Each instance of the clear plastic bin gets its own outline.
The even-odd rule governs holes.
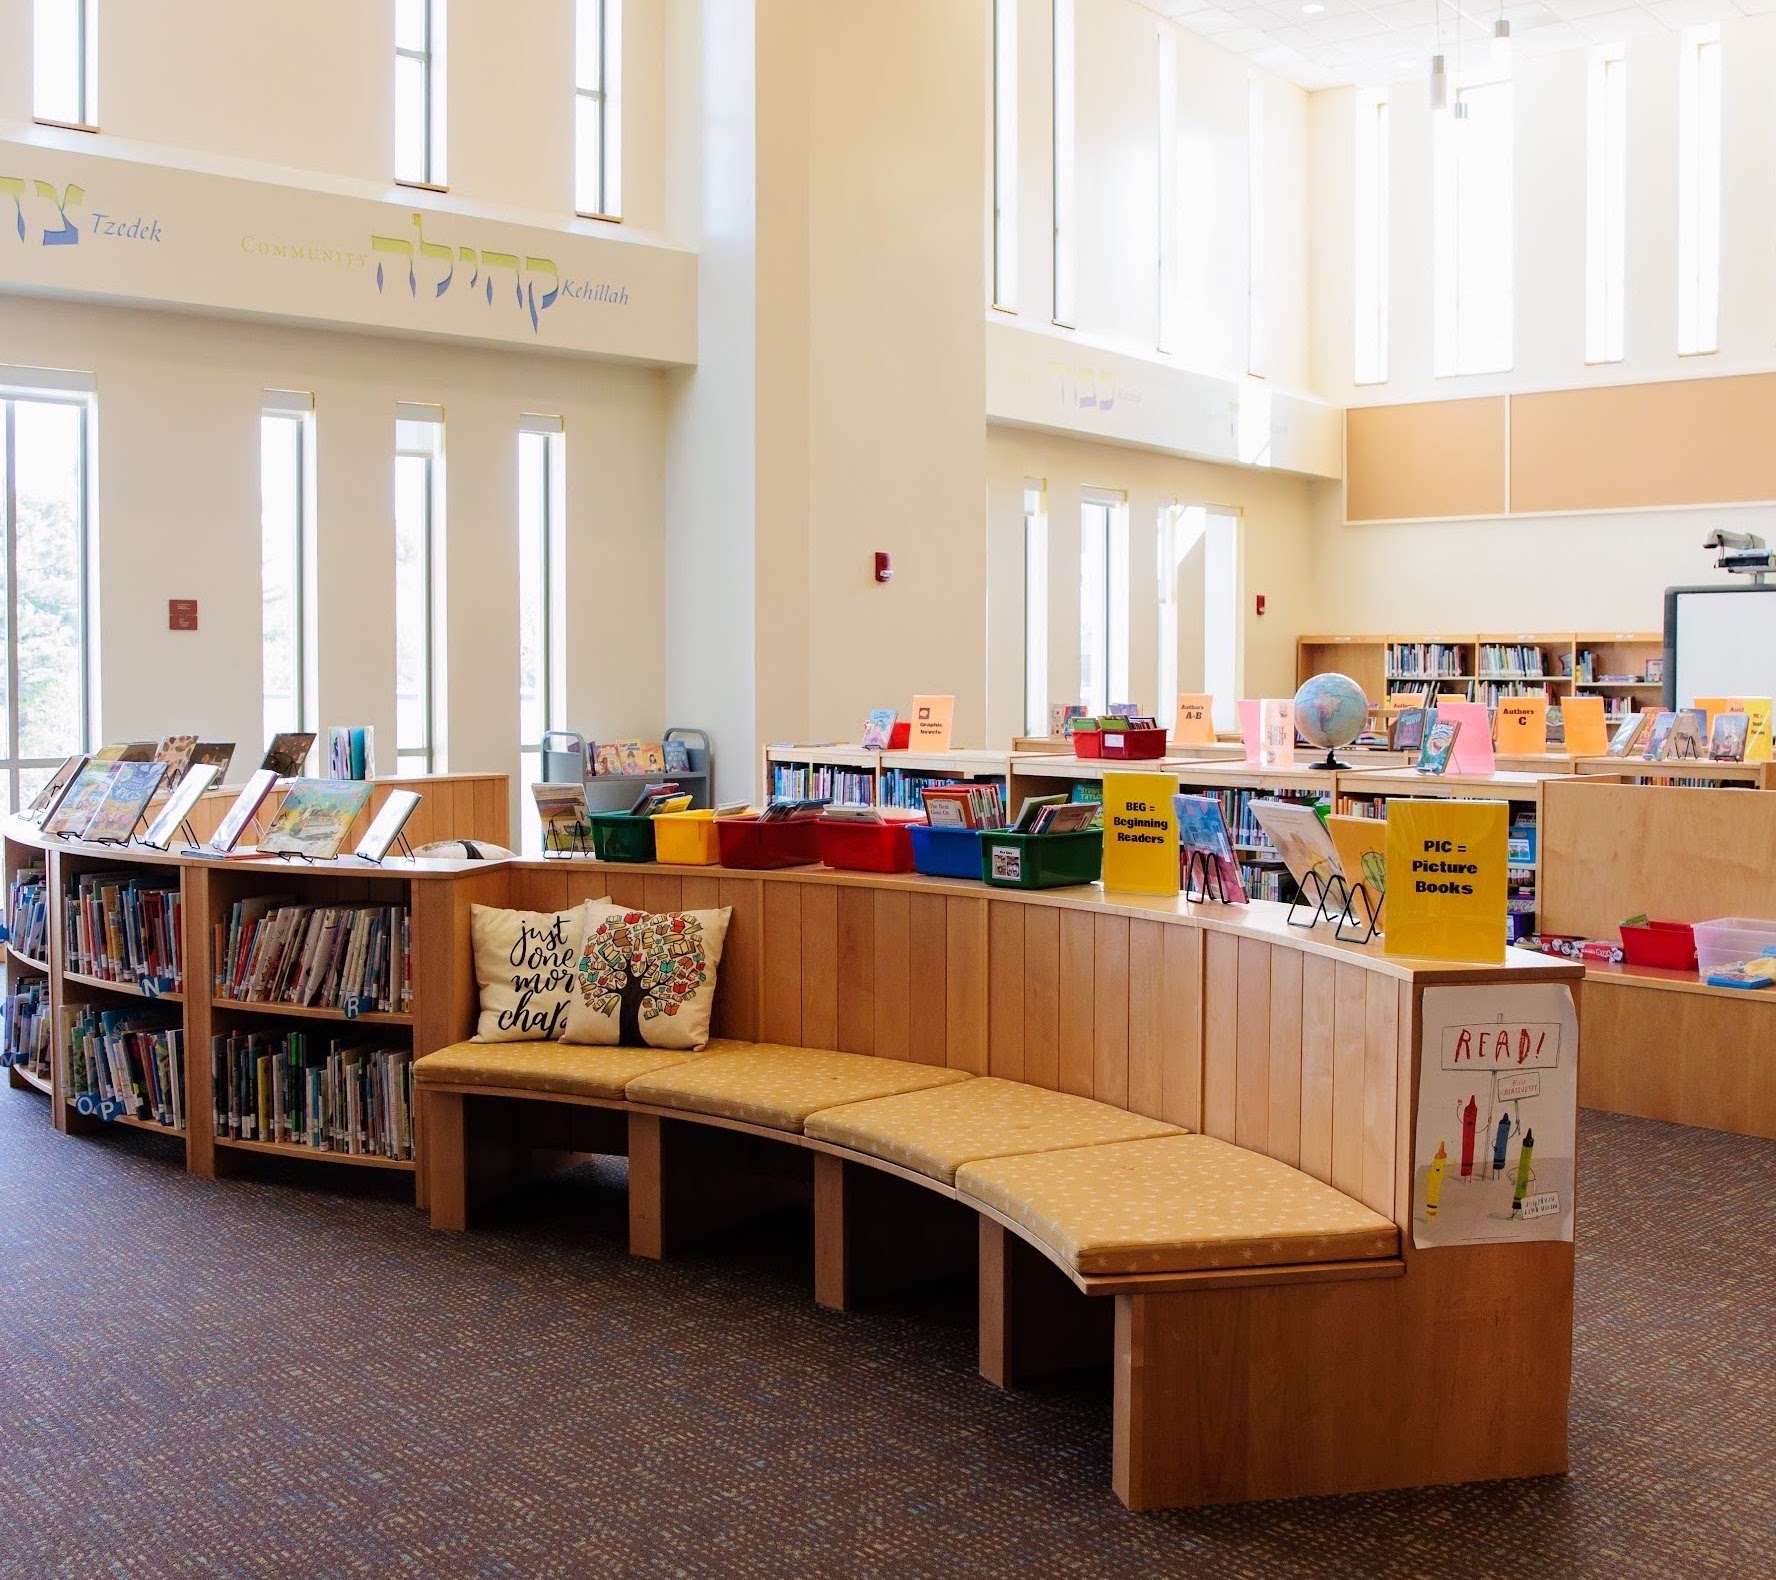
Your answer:
[[[1729,917],[1696,923],[1694,927],[1699,971],[1704,976],[1727,965],[1756,958],[1768,948],[1776,947],[1776,920],[1742,917]]]

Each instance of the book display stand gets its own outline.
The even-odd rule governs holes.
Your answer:
[[[1378,933],[1378,910],[1365,882],[1345,884],[1347,900],[1343,911],[1338,919],[1334,935],[1340,942],[1367,943]]]
[[[1194,903],[1207,903],[1230,904],[1223,882],[1219,865],[1205,851],[1191,851],[1187,856],[1184,874],[1184,899]]]
[[[1318,871],[1310,871],[1300,885],[1295,898],[1290,904],[1286,919],[1289,926],[1311,928],[1324,921],[1339,922],[1350,906],[1349,888],[1341,875],[1322,876]]]

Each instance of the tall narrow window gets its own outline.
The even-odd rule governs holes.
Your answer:
[[[1052,0],[1053,76],[1053,320],[1066,327],[1074,324],[1076,280],[1075,194],[1075,0]]]
[[[442,713],[444,476],[442,408],[402,404],[397,411],[395,477],[395,534],[396,756],[398,773],[429,773],[443,770],[439,722]]]
[[[542,780],[542,746],[545,732],[565,727],[565,438],[560,417],[525,413],[521,420],[519,438],[518,560],[519,602],[519,717],[522,784],[526,785]]]
[[[1385,93],[1356,95],[1354,191],[1354,354],[1354,381],[1359,384],[1383,383],[1388,378],[1389,228],[1389,101]]]
[[[994,58],[993,79],[994,146],[993,151],[993,306],[1015,313],[1017,295],[1018,193],[1017,0],[994,0],[993,13]]]
[[[39,121],[88,130],[96,125],[96,87],[97,65],[96,0],[34,0],[32,52],[33,88],[33,117]]]
[[[1126,500],[1119,494],[1088,494],[1082,505],[1080,536],[1080,618],[1079,696],[1089,714],[1101,714],[1113,703],[1128,701],[1128,545]]]
[[[1181,595],[1184,568],[1203,540],[1207,514],[1202,506],[1168,503],[1160,508],[1157,537],[1158,555],[1156,571],[1158,591],[1157,691],[1154,708],[1161,719],[1168,719],[1178,692],[1197,689],[1197,675],[1183,672],[1181,630],[1188,605]]]
[[[1241,518],[1236,511],[1210,507],[1203,514],[1203,690],[1213,696],[1213,715],[1216,731],[1230,733],[1239,727],[1237,704],[1243,685],[1240,620],[1243,599],[1241,591]]]
[[[576,0],[575,207],[582,216],[615,219],[621,216],[622,117],[621,112],[622,0]]]
[[[1179,199],[1177,106],[1177,37],[1169,24],[1158,28],[1157,91],[1157,189],[1158,285],[1156,346],[1162,353],[1176,350],[1179,301]]]
[[[4,709],[1,800],[8,812],[30,802],[61,758],[90,745],[90,654],[87,586],[89,406],[83,397],[46,394],[0,394],[3,452],[4,541],[0,564],[5,586],[0,592],[5,628],[0,704]]]
[[[1603,47],[1593,53],[1589,71],[1587,131],[1586,361],[1592,363],[1620,361],[1624,354],[1625,293],[1626,99],[1627,62],[1622,44]]]
[[[1248,75],[1248,250],[1248,373],[1263,377],[1267,367],[1267,226],[1265,134],[1265,110],[1262,86],[1256,76]]]
[[[1479,83],[1459,89],[1450,112],[1434,115],[1433,142],[1434,195],[1434,370],[1437,376],[1506,371],[1513,360],[1513,95],[1510,81]]]
[[[1683,356],[1717,351],[1721,232],[1721,45],[1718,24],[1688,29],[1682,34],[1679,81],[1678,202],[1678,352]]]
[[[307,590],[311,536],[312,397],[302,392],[267,392],[261,418],[262,676],[263,725],[267,742],[275,733],[312,729],[308,628],[310,612]]]
[[[443,186],[446,180],[445,81],[446,0],[395,0],[396,29],[395,72],[395,180],[405,184]]]
[[[1025,480],[1023,492],[1024,574],[1024,720],[1026,733],[1035,736],[1048,734],[1049,680],[1048,618],[1049,614],[1049,546],[1045,488],[1041,481]]]

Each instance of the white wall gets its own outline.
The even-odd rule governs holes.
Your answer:
[[[595,737],[656,734],[663,721],[664,689],[659,660],[663,607],[664,374],[556,359],[236,324],[130,310],[0,298],[0,332],[10,363],[87,371],[96,378],[96,505],[101,735],[110,740],[189,732],[240,743],[243,760],[261,740],[258,424],[265,389],[308,390],[316,397],[320,724],[372,722],[385,761],[394,755],[393,534],[393,426],[396,401],[438,402],[446,411],[448,768],[517,773],[517,421],[524,410],[561,414],[567,438],[567,722]],[[194,635],[167,631],[167,599],[197,598],[201,625]]]

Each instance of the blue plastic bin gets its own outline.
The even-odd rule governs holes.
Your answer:
[[[922,875],[979,880],[981,875],[980,830],[969,828],[914,826],[911,833],[915,870]]]

